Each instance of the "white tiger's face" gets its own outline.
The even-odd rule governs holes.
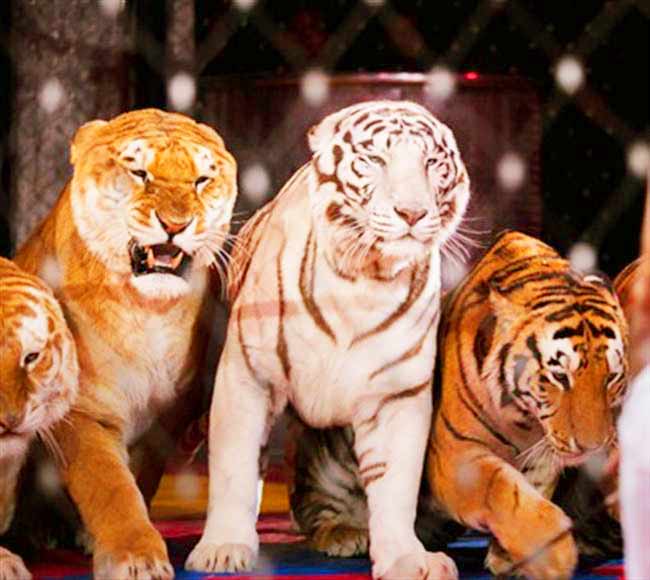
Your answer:
[[[194,287],[193,278],[200,275],[208,265],[223,263],[222,248],[229,233],[231,215],[236,195],[235,163],[216,132],[184,116],[146,109],[121,115],[108,123],[96,122],[83,126],[74,144],[73,215],[79,232],[89,248],[110,271],[127,276],[131,286],[144,296],[174,298],[184,295]]]
[[[390,261],[392,274],[427,257],[434,248],[440,249],[457,228],[469,200],[469,178],[451,130],[422,107],[410,102],[377,101],[359,104],[330,115],[310,132],[310,144],[313,152],[310,194],[317,226],[326,239],[331,259],[341,272],[354,273],[365,268],[369,259]]]

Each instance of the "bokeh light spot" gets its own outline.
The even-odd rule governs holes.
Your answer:
[[[305,73],[302,77],[300,83],[301,93],[304,100],[310,105],[315,107],[319,106],[325,102],[329,94],[329,78],[323,71],[315,69]]]
[[[261,203],[269,192],[271,183],[267,170],[260,164],[254,164],[245,169],[242,173],[241,181],[242,185],[242,193],[252,202],[256,204]]]
[[[440,66],[436,66],[431,69],[427,75],[425,86],[425,91],[433,98],[437,100],[444,100],[450,97],[455,92],[456,82],[455,75],[447,68]]]
[[[125,0],[99,0],[99,5],[100,9],[104,15],[115,18],[123,9],[125,5]]]
[[[57,78],[53,77],[46,80],[42,86],[39,93],[38,98],[39,105],[48,113],[50,114],[57,110],[61,104],[65,95],[65,92],[62,84]]]
[[[627,150],[627,165],[628,169],[632,174],[641,179],[647,176],[647,175],[650,170],[650,147],[648,143],[643,141],[634,141]]]
[[[592,272],[596,269],[597,263],[597,253],[595,248],[591,245],[585,242],[576,242],[570,249],[568,255],[569,260],[573,269],[580,272]]]
[[[555,78],[558,85],[562,90],[571,95],[575,93],[582,85],[584,81],[584,69],[582,63],[576,58],[572,56],[565,56],[558,61],[555,70]]]
[[[168,101],[172,108],[179,111],[187,111],[193,106],[196,96],[196,84],[194,78],[189,74],[185,72],[181,72],[174,75],[169,79],[167,87]]]
[[[499,161],[497,165],[497,178],[499,183],[505,190],[512,191],[519,189],[524,183],[526,176],[526,164],[520,155],[511,152],[505,154]]]

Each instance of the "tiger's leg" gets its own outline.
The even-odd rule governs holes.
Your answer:
[[[552,497],[558,481],[559,473],[557,469],[547,463],[541,463],[531,466],[522,472],[527,481],[546,499],[550,501]],[[506,574],[511,569],[513,562],[508,553],[499,545],[497,541],[493,538],[489,546],[485,561],[485,566],[495,575]]]
[[[300,423],[300,434],[294,433],[291,443],[293,447],[293,483],[291,487],[290,500],[293,516],[301,531],[307,536],[312,547],[331,556],[346,557],[366,554],[368,549],[368,514],[366,497],[360,481],[356,457],[354,451],[354,435],[351,428],[314,429]],[[296,417],[291,424],[294,432],[299,421]]]
[[[455,563],[444,553],[428,553],[416,536],[414,526],[425,449],[429,431],[432,407],[430,385],[426,384],[413,390],[416,394],[382,400],[373,415],[360,415],[354,419],[355,451],[359,464],[359,474],[368,499],[370,546],[373,578],[432,578],[445,579],[458,577]],[[361,404],[359,408],[367,411],[368,405]]]
[[[201,539],[188,557],[185,567],[189,570],[214,572],[247,570],[253,566],[257,555],[259,542],[256,529],[260,450],[264,445],[271,426],[273,411],[281,412],[272,408],[269,387],[260,386],[247,372],[247,367],[238,357],[239,350],[235,348],[232,354],[226,349],[222,357],[227,363],[220,366],[216,378],[210,414],[209,443],[209,501],[206,525]]]
[[[19,556],[0,546],[0,580],[29,580],[32,578],[23,561]]]
[[[127,452],[121,441],[120,430],[102,424],[84,415],[71,411],[68,422],[61,422],[56,429],[56,436],[66,462],[62,469],[63,477],[69,492],[78,508],[86,528],[94,540],[93,569],[96,580],[112,580],[116,579],[145,580],[173,578],[174,573],[168,558],[166,546],[160,534],[150,522],[145,504],[127,464]]]
[[[571,522],[561,509],[543,497],[526,479],[519,471],[483,447],[464,445],[458,441],[454,453],[442,447],[438,441],[438,448],[429,462],[429,478],[436,498],[454,518],[473,528],[488,530],[494,535],[496,540],[514,562],[523,562],[518,572],[536,578],[553,580],[570,577],[577,563],[577,548],[570,532]]]

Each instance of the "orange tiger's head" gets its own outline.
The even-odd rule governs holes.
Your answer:
[[[496,405],[515,404],[526,417],[534,417],[543,427],[546,442],[559,460],[566,464],[580,462],[586,455],[606,446],[614,436],[614,410],[621,402],[626,384],[628,367],[627,326],[622,309],[610,285],[598,276],[578,274],[548,246],[521,234],[503,236],[496,250],[512,256],[510,264],[494,272],[483,287],[487,289],[491,315],[482,322],[480,334],[490,333],[492,346],[486,367],[491,369],[492,397]]]
[[[219,135],[209,127],[180,114],[149,109],[124,113],[110,121],[93,121],[81,127],[75,135],[70,152],[74,170],[71,192],[75,225],[90,251],[111,271],[128,276],[131,284],[145,296],[181,296],[189,290],[192,273],[214,263],[228,234],[236,192],[236,164]]]
[[[441,248],[457,228],[466,208],[470,193],[469,178],[451,130],[422,106],[406,101],[370,101],[347,107],[327,117],[310,131],[309,140],[312,153],[310,195],[317,226],[328,242],[330,255],[341,269],[348,270],[363,266],[366,259],[378,255],[395,263],[394,271],[423,259],[434,247]]]
[[[11,455],[22,452],[34,433],[39,433],[47,440],[47,430],[56,421],[63,417],[76,395],[78,387],[78,365],[74,341],[65,321],[61,308],[51,292],[40,279],[26,273],[10,261],[0,258],[0,310],[3,314],[0,318],[0,456]]]

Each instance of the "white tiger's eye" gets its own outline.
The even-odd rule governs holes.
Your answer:
[[[129,171],[133,177],[134,176],[138,181],[139,181],[144,184],[147,181],[148,177],[147,171],[140,169],[133,169]]]
[[[40,356],[40,352],[31,352],[27,354],[26,354],[24,358],[23,359],[23,367],[25,367],[36,362]]]
[[[434,158],[428,158],[425,163],[425,165],[427,168],[431,168],[432,167],[436,164],[437,160]]]
[[[382,157],[378,156],[371,155],[366,158],[372,163],[381,166],[385,166],[386,162]]]
[[[208,184],[213,179],[207,176],[201,176],[195,180],[194,185],[197,192],[201,192]]]

